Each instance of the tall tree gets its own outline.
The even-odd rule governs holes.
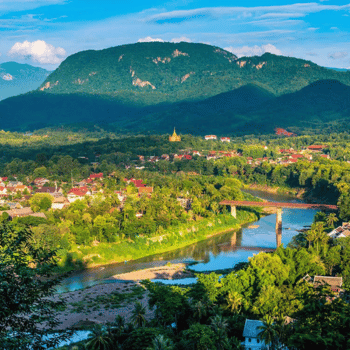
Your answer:
[[[52,278],[56,265],[56,251],[46,251],[42,248],[37,248],[31,243],[32,233],[29,229],[15,227],[10,223],[0,223],[0,344],[6,349],[45,349],[57,345],[60,340],[67,338],[69,334],[58,335],[52,332],[59,323],[55,315],[56,310],[65,304],[61,301],[55,301],[52,297],[56,286],[60,281],[62,277]]]

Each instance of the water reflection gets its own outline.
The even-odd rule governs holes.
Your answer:
[[[152,267],[163,266],[169,261],[173,263],[184,262],[199,262],[191,267],[196,271],[213,271],[232,267],[239,262],[247,262],[248,258],[262,251],[267,251],[276,248],[276,237],[275,233],[276,213],[262,218],[253,224],[246,225],[240,230],[236,232],[231,231],[227,233],[212,237],[210,239],[179,249],[173,251],[123,263],[114,264],[96,268],[77,273],[64,280],[57,292],[76,290],[97,284],[102,280],[116,274],[128,272]],[[283,210],[282,219],[282,242],[285,246],[289,243],[293,236],[297,234],[300,229],[312,223],[316,210],[296,209],[286,209]],[[271,201],[290,202],[302,202],[290,197],[265,193],[258,191],[249,191],[254,195]],[[257,228],[248,228],[248,226],[253,226]]]

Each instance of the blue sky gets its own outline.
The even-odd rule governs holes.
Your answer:
[[[307,59],[323,66],[345,68],[350,68],[350,1],[340,1],[327,0],[311,2],[307,1],[275,1],[267,0],[261,5],[262,1],[192,0],[155,0],[151,2],[135,0],[124,1],[120,0],[0,0],[0,31],[1,35],[0,62],[13,61],[27,63],[49,69],[55,69],[65,57],[79,51],[91,49],[101,49],[141,41],[188,41],[206,43],[224,48],[238,55],[259,55],[268,52]]]

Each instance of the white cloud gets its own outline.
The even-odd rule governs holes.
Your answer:
[[[178,38],[174,38],[170,41],[174,43],[185,42],[192,42],[192,40],[184,36],[182,36]]]
[[[272,14],[275,16],[282,13],[289,14],[291,18],[296,16],[296,14],[301,17],[313,13],[317,13],[323,11],[335,11],[350,10],[350,4],[342,5],[326,5],[313,2],[311,3],[299,3],[287,5],[258,6],[252,7],[207,7],[188,10],[178,10],[160,13],[153,15],[148,18],[149,21],[153,21],[161,23],[165,21],[180,20],[191,20],[205,16],[216,18],[223,16],[230,16],[235,15],[240,16],[242,15],[253,14],[262,16],[266,14]]]
[[[251,47],[247,46],[240,47],[240,48],[229,47],[223,48],[226,50],[233,53],[237,56],[239,57],[246,56],[260,56],[267,52],[277,55],[282,55],[282,52],[273,45],[272,44],[268,44],[266,45],[258,46],[256,45]]]
[[[328,57],[335,60],[340,59],[342,59],[348,56],[348,52],[342,51],[338,52],[330,53],[329,52]]]
[[[164,40],[160,38],[153,38],[149,36],[148,36],[144,38],[141,38],[137,41],[140,42],[164,42]]]
[[[42,64],[59,64],[66,55],[66,51],[60,47],[54,47],[53,45],[49,44],[42,40],[38,40],[33,42],[25,41],[22,43],[18,42],[14,44],[8,53],[9,56],[18,56],[26,58],[30,58],[34,61],[38,62]]]

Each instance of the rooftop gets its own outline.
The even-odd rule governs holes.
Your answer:
[[[252,320],[246,319],[246,320],[243,332],[243,337],[256,338],[258,338],[258,335],[261,331],[262,330],[258,328],[262,326],[263,326],[263,322],[258,320]]]

